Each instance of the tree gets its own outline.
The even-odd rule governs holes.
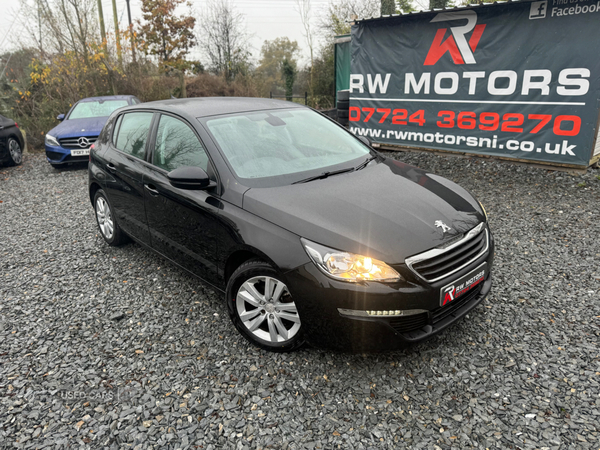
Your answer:
[[[447,0],[429,0],[429,8],[430,10],[437,9],[445,8],[448,4],[450,2]]]
[[[237,12],[229,0],[208,0],[206,9],[200,20],[202,32],[201,45],[209,60],[209,69],[213,72],[222,76],[227,80],[233,80],[238,73],[246,73],[249,66],[250,53],[248,49],[248,37],[243,26],[243,15]]]
[[[302,24],[304,29],[304,34],[307,44],[309,48],[310,56],[310,82],[309,87],[310,95],[313,96],[313,89],[314,79],[313,75],[314,59],[314,54],[313,35],[311,27],[311,0],[296,0],[296,2],[301,19]]]
[[[296,76],[296,68],[294,63],[289,61],[287,58],[282,61],[282,74],[285,81],[285,90],[286,100],[292,101],[293,93],[293,87]]]
[[[388,15],[395,14],[396,12],[396,8],[395,1],[393,0],[381,0],[381,15]]]
[[[95,0],[36,0],[33,8],[24,0],[21,9],[25,17],[24,24],[42,57],[54,53],[63,53],[71,50],[87,64],[90,46],[99,40],[98,32]]]
[[[397,0],[396,5],[396,12],[399,13],[406,13],[410,12],[415,11],[415,9],[411,2],[411,0]]]
[[[261,50],[261,58],[258,66],[256,70],[257,79],[260,80],[263,87],[262,92],[263,95],[268,95],[268,92],[280,89],[284,89],[284,82],[285,78],[282,71],[284,61],[286,60],[295,67],[297,67],[297,56],[299,52],[299,47],[297,41],[291,41],[286,37],[269,40],[264,41]]]
[[[189,15],[176,16],[174,13],[176,8],[184,3],[190,8],[190,3],[185,3],[186,0],[142,0],[142,15],[144,23],[138,21],[139,35],[143,42],[142,47],[146,54],[157,56],[161,67],[166,70],[170,68],[181,70],[189,69],[190,63],[185,59],[190,49],[197,43],[193,30],[197,19]]]
[[[327,11],[320,19],[319,27],[324,34],[327,42],[332,42],[334,36],[348,34],[350,33],[350,21],[357,18],[376,17],[380,15],[381,0],[344,0],[340,2],[330,0]]]

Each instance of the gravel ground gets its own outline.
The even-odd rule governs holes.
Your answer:
[[[108,247],[99,236],[87,194],[87,171],[82,166],[55,171],[38,155],[30,155],[21,167],[0,169],[0,448],[220,448],[330,449],[404,448],[425,449],[508,448],[600,448],[600,320],[599,287],[600,171],[591,170],[580,176],[494,162],[396,152],[392,156],[453,179],[474,192],[486,206],[497,242],[493,293],[466,319],[436,338],[402,352],[374,355],[349,355],[307,348],[293,354],[270,354],[251,347],[233,328],[219,294],[134,243],[117,249]]]

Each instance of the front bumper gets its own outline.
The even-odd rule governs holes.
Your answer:
[[[45,145],[46,158],[49,163],[53,165],[59,165],[71,163],[88,162],[89,158],[89,155],[73,156],[71,154],[71,149],[66,149],[59,146],[55,146]]]
[[[391,284],[373,282],[361,284],[333,280],[321,272],[312,262],[286,273],[286,281],[299,311],[306,339],[314,346],[352,352],[374,352],[395,350],[428,339],[462,318],[486,298],[491,289],[494,241],[490,233],[490,243],[488,252],[452,276],[435,283],[428,283],[415,277],[407,270],[402,273],[407,282]],[[440,308],[440,288],[459,279],[483,263],[488,263],[487,277],[476,288],[444,306]],[[349,311],[386,310],[394,311],[421,310],[412,315],[357,317],[346,313]]]

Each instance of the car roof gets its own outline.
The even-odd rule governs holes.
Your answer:
[[[305,108],[304,106],[291,102],[272,99],[262,98],[228,97],[203,97],[199,98],[172,99],[145,103],[120,110],[146,108],[157,109],[196,118],[234,113],[241,113],[255,111],[278,109],[301,108]]]
[[[133,95],[113,95],[109,96],[102,96],[92,97],[81,99],[76,103],[85,102],[97,101],[116,100],[126,100],[136,97]]]

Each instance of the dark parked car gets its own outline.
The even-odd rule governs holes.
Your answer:
[[[241,334],[259,347],[275,351],[294,350],[306,340],[316,345],[354,351],[388,350],[431,337],[462,317],[482,301],[490,291],[494,244],[483,207],[466,190],[446,179],[383,156],[333,121],[306,107],[269,99],[219,98],[158,101],[124,108],[112,115],[93,148],[89,168],[89,192],[102,236],[110,246],[121,244],[127,236],[152,249],[223,292],[231,318]]]
[[[47,160],[53,167],[58,167],[68,163],[81,162],[87,162],[89,158],[89,148],[96,140],[111,113],[117,109],[122,107],[141,103],[137,97],[130,95],[118,95],[114,96],[92,97],[83,99],[74,104],[67,114],[61,114],[56,117],[61,123],[47,133],[45,137],[45,148]]]
[[[22,154],[24,146],[24,138],[16,122],[13,120],[0,115],[0,162],[9,165],[19,165],[22,161]]]

